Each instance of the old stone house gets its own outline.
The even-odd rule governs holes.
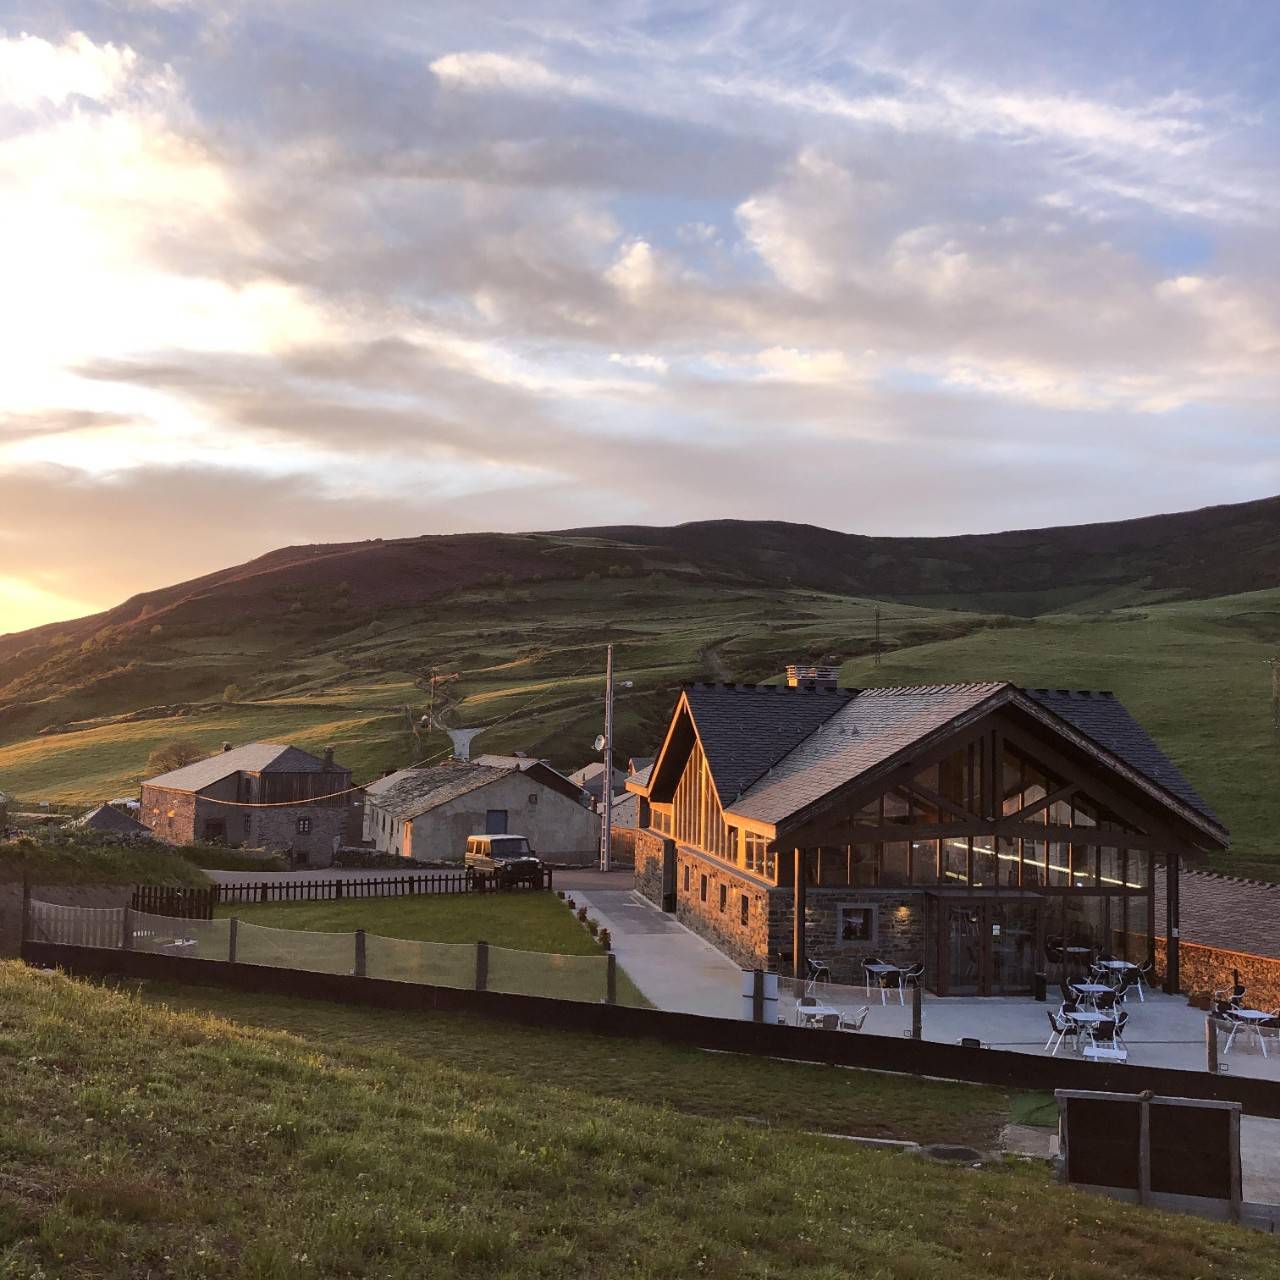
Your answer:
[[[338,846],[358,842],[363,810],[362,793],[352,790],[351,770],[335,762],[332,748],[319,757],[286,744],[253,743],[235,749],[227,743],[221,753],[142,782],[140,818],[160,839],[173,844],[204,842],[291,852],[299,865],[329,866]]]
[[[650,826],[636,842],[636,887],[744,966],[803,973],[808,956],[828,962],[838,980],[858,981],[867,958],[925,965],[925,985],[943,994],[1013,994],[1030,991],[1034,973],[1069,950],[1106,950],[1140,963],[1156,950],[1155,873],[1162,864],[1166,915],[1177,923],[1180,861],[1228,845],[1228,833],[1206,804],[1111,693],[1021,688],[1002,682],[849,690],[813,683],[785,687],[698,685],[681,693],[653,767],[626,784],[650,804]],[[1170,928],[1166,979],[1178,989],[1178,932]]]
[[[379,850],[424,861],[462,862],[468,836],[475,834],[525,835],[536,853],[549,862],[583,865],[596,860],[601,822],[580,791],[555,771],[536,768],[538,762],[521,759],[519,764],[495,765],[457,761],[429,767],[405,769],[377,781],[367,788],[364,835]]]
[[[101,804],[87,812],[73,822],[70,826],[120,837],[136,839],[149,839],[154,837],[154,833],[149,828],[129,814],[111,804]]]

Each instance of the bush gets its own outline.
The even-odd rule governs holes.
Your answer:
[[[611,950],[611,936],[610,931],[606,928],[601,928],[597,936],[597,940],[604,951],[607,952]]]
[[[587,927],[592,936],[594,937],[598,935],[600,928],[598,921],[593,918],[588,918],[586,922]]]
[[[390,869],[413,868],[422,868],[430,865],[417,859],[403,857],[386,851],[347,848],[339,850],[335,856],[334,865],[338,867],[356,869],[370,869],[385,868]]]
[[[243,696],[243,692],[240,686],[235,683],[230,683],[225,687],[222,697],[222,702],[233,704],[239,702]]]
[[[585,906],[578,909],[576,915],[579,922],[585,925],[588,918],[588,912]]]

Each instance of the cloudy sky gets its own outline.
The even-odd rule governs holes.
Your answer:
[[[128,595],[295,543],[474,529],[521,529],[730,516],[800,520],[866,533],[943,533],[1078,522],[1254,498],[1280,491],[1280,5],[1243,1],[842,0],[831,4],[364,0],[63,3],[6,0],[0,33],[0,633],[106,606]]]

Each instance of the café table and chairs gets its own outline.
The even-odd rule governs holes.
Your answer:
[[[875,959],[863,962],[865,991],[870,997],[873,979],[881,994],[882,1006],[887,1003],[887,993],[896,989],[901,1004],[905,1005],[904,984],[904,975],[907,971],[900,966]]]
[[[1232,1025],[1223,1053],[1229,1053],[1237,1033],[1243,1029],[1260,1049],[1264,1058],[1269,1057],[1266,1043],[1266,1039],[1262,1033],[1263,1025],[1275,1022],[1276,1015],[1264,1011],[1227,1005],[1227,1012],[1223,1013],[1221,1004],[1218,1013]]]

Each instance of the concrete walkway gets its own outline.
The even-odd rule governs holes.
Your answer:
[[[556,883],[610,931],[614,951],[622,967],[645,996],[659,1009],[723,1018],[741,1018],[741,970],[724,955],[630,888],[631,873],[574,872],[557,875]]]

